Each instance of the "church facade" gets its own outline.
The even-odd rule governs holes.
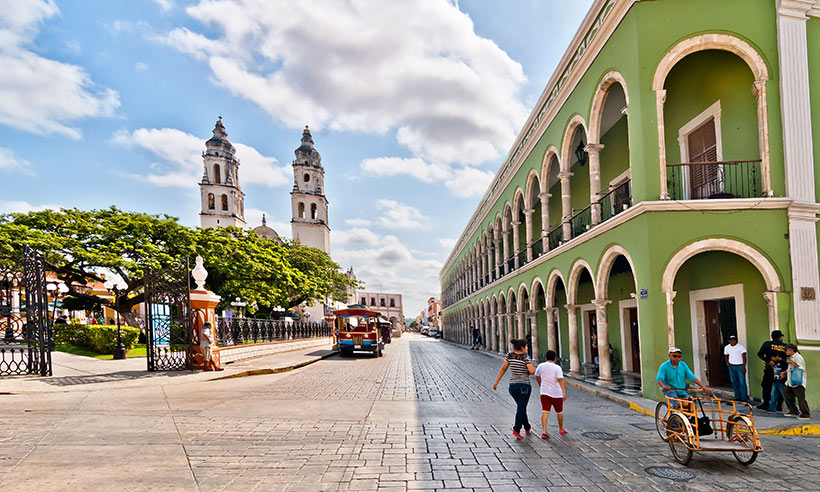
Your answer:
[[[204,174],[199,184],[201,193],[201,227],[224,227],[233,226],[243,228],[247,225],[244,219],[244,194],[241,189],[238,176],[239,162],[235,155],[235,147],[227,140],[227,134],[220,115],[213,130],[213,137],[206,142],[206,151],[202,154],[204,165]]]

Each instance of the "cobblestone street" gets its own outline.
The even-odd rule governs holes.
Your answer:
[[[6,424],[0,432],[0,488],[50,490],[195,490],[210,491],[473,490],[477,491],[724,490],[817,490],[816,478],[820,470],[820,440],[809,437],[763,437],[765,452],[747,469],[726,454],[696,454],[689,468],[679,467],[655,432],[651,418],[571,389],[566,408],[567,436],[559,436],[555,427],[548,442],[539,439],[540,425],[522,442],[509,435],[514,410],[504,380],[495,393],[491,385],[500,364],[496,359],[411,333],[389,345],[382,359],[359,354],[354,358],[333,357],[292,372],[244,378],[103,391],[0,396],[0,412]],[[692,472],[690,481],[675,481],[650,475],[646,469],[657,466]],[[531,422],[538,422],[540,408],[534,396],[529,404]],[[588,432],[605,432],[612,435],[597,436]]]

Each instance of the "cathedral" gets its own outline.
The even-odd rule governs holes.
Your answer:
[[[203,153],[204,174],[199,184],[201,195],[201,207],[200,218],[201,228],[234,226],[244,229],[247,225],[244,216],[244,195],[239,180],[240,163],[236,156],[236,149],[227,138],[227,132],[220,116],[215,125],[212,138],[205,142],[206,149]],[[324,194],[324,171],[319,152],[315,149],[310,129],[306,126],[302,133],[301,144],[295,151],[295,158],[293,162],[294,183],[291,193],[291,232],[293,240],[330,253],[330,229],[328,223],[328,202]],[[312,307],[301,306],[299,310],[301,315],[309,320],[318,321],[327,315],[328,306],[317,305]],[[262,224],[253,229],[262,239],[280,240],[278,233],[267,225],[267,218],[263,215]],[[350,290],[350,303],[356,296],[355,288]],[[352,267],[344,274],[355,279]]]

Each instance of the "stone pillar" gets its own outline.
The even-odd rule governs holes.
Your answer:
[[[500,258],[501,254],[500,247],[499,231],[495,230],[494,233],[495,237],[494,240],[495,246],[494,250],[495,258],[495,270],[496,278],[500,278],[500,266],[501,262]]]
[[[549,201],[551,194],[549,193],[539,193],[539,195],[541,206],[542,228],[540,235],[542,240],[542,251],[546,253],[549,249],[548,233],[550,228]]]
[[[534,238],[533,227],[533,215],[535,211],[534,209],[524,209],[525,219],[526,247],[526,253],[527,263],[533,260],[532,242]]]
[[[674,299],[676,295],[676,291],[665,292],[666,296],[667,318],[668,339],[668,343],[669,347],[675,346],[675,337],[674,314]]]
[[[562,171],[557,175],[561,182],[562,202],[562,214],[563,238],[564,242],[570,240],[572,236],[570,220],[572,214],[571,203],[571,196],[570,179],[573,175],[573,173],[566,171]]]
[[[599,153],[605,146],[601,144],[593,144],[591,143],[585,146],[584,150],[588,153],[589,159],[590,187],[590,204],[598,204],[591,207],[591,221],[593,225],[600,223],[602,218],[601,209],[599,202],[601,198],[601,184],[600,161]]]
[[[17,318],[21,317],[20,306],[20,291],[19,287],[11,287],[11,298],[10,300],[11,316]],[[16,278],[13,282],[17,282]]]
[[[487,350],[491,352],[496,352],[498,347],[497,334],[497,324],[496,315],[490,314],[489,318],[490,328],[490,335],[487,341]]]
[[[538,333],[537,317],[538,311],[534,310],[530,310],[528,314],[530,324],[533,361],[537,363],[540,361],[539,334]]]
[[[667,200],[670,198],[668,193],[666,149],[664,118],[664,106],[667,91],[664,89],[655,90],[656,94],[656,109],[658,134],[659,152],[660,176],[660,200]]]
[[[512,350],[510,345],[510,341],[514,338],[513,331],[513,313],[506,313],[506,345],[504,348],[505,352]]]
[[[521,265],[519,264],[520,242],[520,232],[519,227],[522,222],[514,220],[511,224],[513,229],[514,259],[514,266],[517,270]]]
[[[766,80],[758,80],[753,83],[752,91],[756,98],[757,107],[759,142],[759,150],[761,158],[761,177],[762,191],[763,195],[770,197],[774,195],[771,182],[769,138],[767,100],[767,84]]]
[[[218,327],[215,315],[215,308],[221,300],[221,297],[208,290],[190,290],[190,305],[191,309],[194,314],[192,327],[195,331],[192,347],[194,358],[194,369],[202,370],[206,368],[203,359],[200,348],[200,342],[205,321],[209,321],[212,325],[212,352],[214,360],[217,366],[221,366],[219,350],[216,346],[216,339]]]
[[[510,257],[509,246],[509,225],[503,229],[503,257],[502,262],[505,266],[504,265],[505,274],[509,273],[507,266],[507,261]]]
[[[547,321],[548,349],[553,351],[558,352],[558,339],[556,331],[554,327],[555,325],[555,316],[558,308],[552,307],[545,308]]]
[[[517,313],[517,339],[526,339],[526,316],[527,316],[525,311],[521,311]]]
[[[570,370],[571,374],[577,376],[581,375],[580,352],[577,319],[577,305],[568,304],[564,306],[568,312],[568,324],[570,353]]]
[[[613,301],[609,300],[593,300],[596,310],[596,321],[598,344],[599,373],[598,384],[610,384],[612,380],[611,364],[609,348],[608,321],[606,309],[608,305]]]

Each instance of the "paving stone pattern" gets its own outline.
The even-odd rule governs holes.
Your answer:
[[[115,437],[134,440],[139,459],[130,460],[119,481],[123,490],[280,491],[442,491],[789,490],[818,490],[817,477],[820,470],[820,440],[813,438],[763,436],[765,451],[751,467],[743,467],[728,454],[697,454],[689,468],[696,477],[683,483],[650,475],[645,468],[657,466],[679,467],[651,427],[652,419],[584,393],[571,391],[566,405],[568,435],[559,437],[553,415],[548,442],[540,440],[539,406],[534,394],[529,407],[534,433],[520,442],[509,435],[514,410],[505,378],[495,392],[491,386],[501,363],[490,357],[415,335],[407,335],[389,345],[382,359],[362,354],[352,358],[335,357],[289,373],[161,388],[147,395],[130,388],[114,394],[78,396],[72,402],[46,396],[16,404],[40,409],[22,414],[0,400],[0,415],[7,424],[0,434],[0,488],[7,486],[60,490],[59,485],[80,483],[84,465],[92,474],[101,461],[87,463],[79,454],[74,470],[59,482],[45,480],[36,473],[37,455],[85,426],[103,427],[114,411],[129,423],[130,431],[118,430]],[[144,465],[159,444],[176,447],[163,450],[183,459],[166,468],[175,480],[161,481],[163,472]],[[604,441],[582,437],[583,432],[609,432],[618,438]],[[113,444],[101,434],[87,440],[102,449]],[[141,438],[147,426],[156,432],[149,438]],[[146,482],[128,482],[141,476]]]

